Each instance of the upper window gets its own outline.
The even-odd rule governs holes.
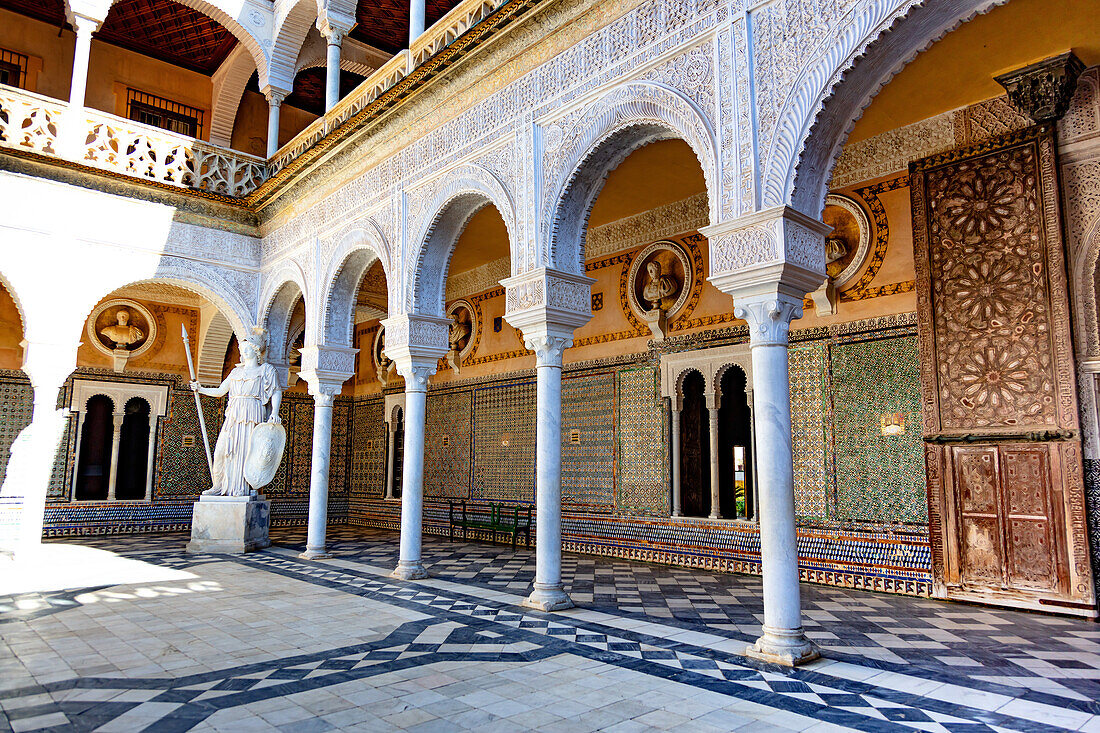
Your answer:
[[[201,137],[203,122],[203,114],[201,110],[133,89],[127,89],[127,115],[129,119],[184,135],[197,138]]]
[[[0,84],[21,88],[26,88],[26,82],[28,63],[28,57],[5,49],[0,49]]]

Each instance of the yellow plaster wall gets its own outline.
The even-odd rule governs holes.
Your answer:
[[[23,350],[20,344],[23,338],[22,320],[15,303],[8,291],[0,284],[0,369],[6,369],[17,370],[22,368]]]
[[[945,112],[1003,95],[1005,90],[993,79],[997,75],[1072,49],[1088,67],[1100,63],[1100,0],[1014,0],[974,19],[950,33],[906,66],[875,98],[857,123],[849,139],[853,142]]]
[[[268,110],[268,104],[262,94],[250,91],[245,91],[237,113],[232,140],[232,148],[266,158],[266,145]],[[279,146],[284,145],[314,120],[316,116],[299,108],[284,104],[280,109],[280,121]]]

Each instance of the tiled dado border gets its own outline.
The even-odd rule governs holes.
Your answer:
[[[728,520],[674,519],[655,519],[635,516],[582,514],[563,511],[563,549],[574,552],[717,571],[760,575],[759,527],[753,523]],[[831,528],[799,527],[798,538],[801,580],[818,584],[915,596],[930,596],[932,582],[928,531],[875,531]],[[394,501],[352,502],[348,508],[348,524],[394,530],[400,528],[400,502]],[[423,531],[431,535],[448,536],[447,503],[424,501]],[[472,532],[471,537],[488,541],[488,534]]]
[[[97,502],[79,503],[47,504],[43,534],[43,538],[58,538],[82,536],[190,531],[193,501],[173,501],[150,503]],[[271,510],[271,527],[305,526],[307,522],[308,501],[283,501],[273,500]],[[344,521],[347,515],[347,500],[334,499],[329,501],[329,518],[337,523]]]

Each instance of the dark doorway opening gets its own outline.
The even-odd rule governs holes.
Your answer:
[[[148,463],[150,416],[150,405],[142,398],[132,398],[126,403],[125,414],[120,432],[120,440],[115,497],[120,500],[141,500],[145,499],[148,473]]]
[[[719,491],[722,516],[726,518],[752,518],[755,514],[753,491],[753,460],[752,421],[746,386],[746,375],[740,368],[728,367],[722,377],[718,440],[719,450]]]
[[[391,475],[387,477],[391,498],[401,498],[402,485],[404,432],[403,425],[403,412],[402,408],[396,408],[394,417],[393,430],[389,434],[394,442],[392,447],[393,455],[393,466]]]
[[[705,394],[705,380],[701,374],[693,371],[686,376],[682,384],[683,401],[681,415],[681,508],[685,516],[707,517],[710,509],[709,465],[709,428]]]
[[[113,432],[113,422],[112,418],[114,407],[112,400],[104,395],[97,395],[88,400],[81,431],[79,459],[74,496],[78,500],[106,500],[108,495]]]

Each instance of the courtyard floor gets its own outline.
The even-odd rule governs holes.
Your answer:
[[[248,555],[186,555],[183,534],[91,539],[47,544],[55,559],[39,582],[55,589],[36,592],[0,591],[0,730],[235,731],[413,730],[682,731],[846,730],[885,731],[1100,731],[1100,625],[1085,621],[808,585],[803,592],[807,632],[822,648],[824,659],[793,671],[754,663],[738,654],[760,631],[760,579],[569,554],[563,560],[565,580],[578,609],[549,615],[518,607],[534,574],[534,551],[425,537],[423,557],[433,578],[405,583],[386,577],[397,558],[397,533],[336,527],[330,531],[331,561],[297,560],[304,532],[273,531],[273,548]]]

